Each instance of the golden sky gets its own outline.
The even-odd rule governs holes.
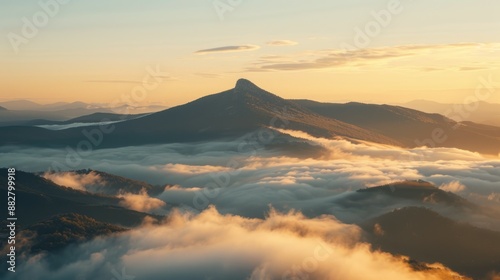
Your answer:
[[[500,10],[500,2],[481,0],[468,3],[446,0],[440,2],[422,1],[327,1],[273,1],[210,1],[194,5],[188,1],[150,1],[142,3],[127,0],[102,3],[98,1],[70,2],[50,8],[40,6],[37,1],[3,3],[1,29],[6,38],[0,45],[0,100],[29,99],[42,103],[64,101],[115,102],[136,89],[150,73],[150,69],[157,69],[155,76],[161,83],[148,91],[141,103],[159,103],[170,106],[186,102],[202,96],[232,88],[238,78],[247,78],[263,88],[286,98],[304,98],[322,101],[355,101],[379,103],[400,103],[418,99],[457,103],[473,96],[486,79],[495,87],[500,87],[500,20],[496,11]],[[500,103],[500,93],[489,95],[487,102]],[[47,21],[40,23],[45,12]],[[29,30],[30,23],[37,31]]]

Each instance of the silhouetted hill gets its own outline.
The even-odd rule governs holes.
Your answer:
[[[469,122],[458,123],[441,115],[425,113],[415,110],[397,106],[366,104],[353,102],[344,104],[323,103],[307,100],[292,100],[296,103],[326,117],[332,118],[380,133],[397,141],[408,147],[428,146],[433,147],[453,147],[488,154],[497,155],[500,151],[500,127],[487,127]]]
[[[488,274],[494,271],[500,271],[500,232],[482,229],[463,223],[459,223],[444,217],[426,208],[414,207],[409,207],[390,212],[374,219],[363,227],[370,233],[369,241],[377,248],[395,254],[405,255],[417,260],[428,263],[439,262],[456,271],[477,279],[485,279]]]
[[[7,110],[7,109],[1,106],[0,105],[0,110]]]

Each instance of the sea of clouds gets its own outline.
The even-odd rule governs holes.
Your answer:
[[[500,159],[453,148],[419,148],[409,149],[363,142],[354,143],[341,139],[332,140],[315,138],[298,131],[280,131],[303,140],[299,141],[325,150],[321,155],[295,157],[257,143],[243,152],[238,149],[242,140],[184,144],[169,144],[96,150],[80,159],[79,163],[64,172],[49,172],[54,163],[64,163],[68,155],[67,150],[59,149],[24,147],[0,147],[2,161],[20,170],[38,172],[55,183],[81,190],[96,192],[96,185],[106,186],[106,182],[95,173],[77,174],[70,170],[89,168],[143,181],[163,188],[163,192],[153,197],[144,192],[131,194],[123,192],[116,195],[123,199],[122,206],[139,211],[170,215],[159,225],[148,224],[119,235],[101,238],[67,249],[57,257],[34,256],[20,269],[22,277],[50,274],[52,279],[68,279],[68,275],[78,274],[84,279],[109,279],[124,266],[131,275],[140,275],[142,279],[309,279],[383,279],[445,279],[454,273],[435,263],[432,269],[415,273],[403,258],[374,250],[362,240],[360,227],[354,225],[396,209],[410,205],[423,205],[449,217],[486,228],[499,230],[500,178]],[[434,204],[423,201],[407,201],[390,197],[362,198],[356,190],[402,180],[425,180],[444,190],[458,195],[489,210],[482,212],[460,212],[452,206]],[[175,212],[166,212],[173,204],[176,208]]]

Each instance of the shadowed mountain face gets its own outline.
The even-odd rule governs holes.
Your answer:
[[[132,145],[140,145],[157,143],[192,142],[242,136],[262,128],[273,127],[304,131],[314,136],[331,138],[336,136],[340,136],[387,144],[398,144],[397,142],[378,133],[317,114],[292,102],[288,101],[259,88],[249,81],[241,79],[236,84],[234,89],[207,96],[186,104],[140,118],[114,124],[112,133],[107,134],[99,147],[112,147]],[[62,131],[45,131],[30,127],[6,127],[1,130],[5,136],[0,140],[2,145],[20,145],[18,144],[59,146],[66,145],[74,145],[83,139],[81,128],[69,129]]]
[[[183,105],[145,116],[113,124],[106,127],[92,126],[51,131],[35,127],[1,127],[0,132],[3,136],[0,140],[0,145],[26,145],[50,147],[75,147],[82,141],[89,141],[88,134],[93,139],[94,149],[135,145],[205,141],[228,138],[234,139],[263,128],[271,127],[302,131],[314,136],[327,138],[340,137],[352,140],[360,140],[406,147],[453,147],[493,155],[500,153],[500,128],[467,122],[458,123],[441,115],[431,114],[396,106],[353,103],[342,104],[322,103],[306,100],[286,100],[259,88],[248,80],[240,79],[234,88],[220,93],[207,96]]]
[[[384,143],[394,143],[389,139],[376,133],[332,119],[323,117],[297,105],[259,88],[248,80],[240,79],[236,84],[235,88],[221,93],[207,96],[187,104],[141,118],[116,125],[116,133],[127,132],[139,133],[159,142],[194,141],[225,137],[239,136],[261,128],[274,127],[305,131],[315,136],[326,137],[342,136]]]
[[[488,154],[497,155],[500,151],[500,127],[485,126],[469,122],[463,122],[459,123],[438,114],[431,114],[397,106],[356,103],[337,104],[333,103],[323,103],[307,100],[293,100],[298,104],[326,117],[332,118],[380,133],[397,141],[408,147],[428,146],[433,147],[453,147]]]
[[[144,218],[151,215],[126,209],[119,206],[121,199],[113,197],[93,194],[57,185],[50,181],[31,173],[16,171],[16,200],[18,207],[16,207],[16,214],[19,219],[19,223],[23,226],[27,226],[49,218],[55,215],[66,213],[75,213],[88,216],[102,222],[129,227],[139,225]],[[4,199],[7,194],[7,169],[0,169],[0,190]],[[7,212],[2,212],[0,218],[6,220]]]
[[[417,260],[429,263],[439,262],[456,271],[477,279],[485,279],[491,273],[500,271],[500,232],[477,228],[467,224],[459,223],[444,217],[426,208],[408,207],[388,213],[374,219],[364,226],[367,232],[371,233],[369,240],[375,247],[394,254],[408,255]]]
[[[7,110],[7,109],[1,106],[0,105],[0,110]]]

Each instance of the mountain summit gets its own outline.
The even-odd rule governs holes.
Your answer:
[[[241,78],[236,82],[235,87],[235,91],[239,91],[246,90],[250,91],[255,90],[261,90],[260,88],[250,81],[246,79],[242,78]]]
[[[302,131],[317,137],[332,138],[337,136],[380,143],[397,145],[400,144],[378,133],[350,124],[320,115],[296,103],[282,98],[260,88],[250,81],[245,79],[239,79],[234,88],[219,93],[206,96],[183,105],[178,106],[143,117],[114,124],[115,130],[106,136],[98,148],[161,143],[208,141],[218,139],[227,138],[234,139],[263,128],[274,127]],[[0,130],[5,137],[0,138],[0,144],[17,144],[42,145],[46,142],[50,142],[52,146],[62,146],[71,145],[78,142],[81,137],[82,129],[78,128],[56,131],[43,130],[33,127],[7,127]],[[92,126],[86,129],[93,130]]]
[[[458,123],[437,114],[428,114],[403,107],[355,103],[339,104],[320,103],[308,100],[287,100],[262,89],[247,79],[239,79],[233,88],[216,94],[208,95],[188,103],[142,117],[115,123],[113,132],[106,135],[97,148],[104,148],[137,145],[209,141],[220,139],[235,139],[263,128],[273,127],[304,132],[312,136],[330,139],[338,137],[352,141],[366,141],[404,147],[413,147],[422,145],[460,148],[483,153],[497,155],[500,150],[500,128],[484,126],[471,123]],[[68,145],[75,145],[82,140],[82,128],[74,128],[57,131],[48,130],[37,127],[2,127],[0,131],[0,145],[26,145],[64,147]],[[439,127],[445,140],[438,143],[428,137],[434,137]],[[88,131],[101,129],[91,126],[84,128]]]

